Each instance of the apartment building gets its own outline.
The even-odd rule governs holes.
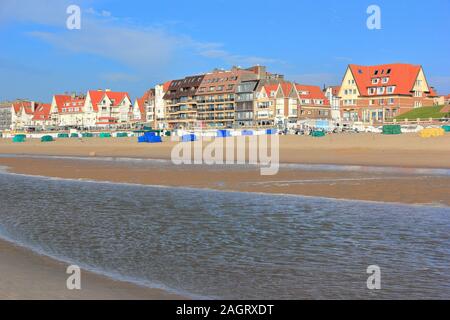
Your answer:
[[[195,76],[188,76],[183,79],[175,80],[171,82],[167,92],[164,96],[164,100],[166,100],[166,121],[170,129],[188,129],[201,126],[198,122],[197,115],[198,115],[196,94],[203,80],[205,75],[197,75]]]
[[[9,130],[11,129],[12,121],[12,103],[10,102],[4,102],[0,103],[0,131]]]
[[[252,71],[234,67],[228,71],[216,69],[212,72],[205,75],[196,95],[197,102],[198,120],[203,128],[232,128],[235,120],[235,92],[238,84],[243,80],[256,78],[256,74]]]
[[[409,111],[414,108],[432,106],[433,104],[432,92],[424,73],[423,69],[420,65],[402,64],[398,63],[385,65],[367,66],[349,65],[343,79],[339,94],[341,101],[341,113],[343,120],[349,121],[382,122]]]
[[[256,125],[255,120],[254,114],[255,114],[254,108],[255,92],[261,80],[248,80],[246,81],[241,81],[237,86],[235,94],[235,125],[238,127],[253,127]]]
[[[298,120],[310,120],[314,119],[331,120],[331,106],[329,102],[324,93],[319,86],[315,86],[295,84],[295,89],[297,90],[299,103],[298,114]]]

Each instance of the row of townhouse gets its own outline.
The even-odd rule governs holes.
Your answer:
[[[418,65],[404,64],[387,64],[374,66],[349,65],[339,86],[326,87],[322,90],[319,86],[303,85],[285,80],[283,75],[269,73],[263,65],[244,69],[236,66],[229,70],[216,69],[211,72],[166,82],[148,90],[133,102],[127,92],[116,92],[109,90],[91,90],[85,94],[68,94],[54,95],[50,104],[22,100],[0,105],[0,131],[6,128],[21,129],[32,126],[46,128],[54,127],[65,128],[133,127],[139,124],[145,124],[157,129],[224,128],[259,127],[292,127],[303,121],[322,119],[331,119],[338,122],[347,121],[382,122],[415,108],[444,104],[448,106],[450,97],[438,96],[428,82],[422,67]]]
[[[265,67],[257,66],[246,69],[234,67],[230,70],[215,70],[209,73],[185,77],[184,79],[172,80],[164,97],[166,104],[166,120],[169,128],[225,128],[248,127],[266,127],[294,125],[301,119],[331,119],[330,105],[320,87],[301,85],[284,80],[284,76],[267,72]]]

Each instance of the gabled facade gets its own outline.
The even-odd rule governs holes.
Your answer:
[[[343,79],[339,95],[341,102],[341,113],[343,120],[371,122],[382,122],[409,111],[414,108],[432,106],[433,104],[432,92],[424,73],[423,69],[420,65],[402,64],[387,64],[385,65],[369,66],[349,65]]]
[[[276,94],[280,85],[277,83],[275,84],[263,84],[255,94],[255,124],[258,126],[275,126],[276,102]]]
[[[155,89],[154,107],[155,127],[157,129],[165,129],[169,127],[166,121],[166,111],[167,107],[166,100],[163,99],[168,90],[171,84],[171,81],[168,81],[163,84],[157,85],[156,84]]]
[[[53,95],[52,102],[50,108],[50,119],[53,125],[56,125],[62,127],[81,127],[85,126],[84,115],[84,110],[85,100],[84,96],[72,94],[72,95],[65,94],[61,95]]]
[[[107,90],[88,91],[88,93],[86,97],[84,118],[86,127],[99,127],[123,125],[130,123],[132,119],[133,112],[133,108],[131,100],[127,92],[115,92]]]
[[[298,119],[303,120],[316,119],[331,120],[331,107],[329,101],[326,97],[324,93],[319,86],[304,85],[296,84],[295,86],[298,96],[299,105],[298,110]]]
[[[32,120],[32,125],[36,127],[39,127],[45,130],[46,129],[53,126],[54,124],[52,120],[50,112],[51,110],[51,104],[46,104],[42,103],[44,104],[40,104],[36,107]]]
[[[141,98],[137,98],[133,106],[133,112],[131,118],[131,122],[138,122],[145,123],[153,127],[156,127],[155,111],[155,89],[149,89]]]
[[[32,126],[32,121],[37,103],[33,101],[18,100],[12,103],[11,110],[12,116],[11,118],[12,122],[11,129],[16,130],[20,130],[30,126]]]

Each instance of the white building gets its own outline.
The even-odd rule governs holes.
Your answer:
[[[331,86],[326,88],[325,93],[326,98],[329,100],[331,107],[331,114],[332,120],[336,121],[340,121],[341,119],[340,104],[340,100],[339,96],[340,86]]]

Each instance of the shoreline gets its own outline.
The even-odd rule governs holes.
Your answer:
[[[75,159],[47,158],[40,156],[36,158],[20,157],[0,157],[0,166],[5,167],[7,172],[34,176],[90,181],[120,183],[166,187],[180,187],[211,190],[268,194],[295,195],[310,197],[318,197],[339,200],[354,200],[416,205],[450,206],[450,176],[444,168],[445,175],[427,173],[427,170],[440,170],[438,169],[427,169],[422,173],[416,173],[414,169],[405,169],[399,173],[394,169],[386,171],[354,170],[338,170],[304,169],[281,167],[277,176],[261,176],[258,168],[249,167],[241,168],[236,167],[228,168],[201,165],[186,166],[177,166],[165,163],[153,162],[104,161],[100,158],[88,159]]]
[[[0,300],[117,300],[184,300],[189,298],[157,288],[152,288],[126,281],[114,279],[113,277],[81,268],[81,290],[67,290],[66,281],[70,275],[66,273],[66,269],[69,264],[58,259],[38,252],[33,249],[0,236]]]

